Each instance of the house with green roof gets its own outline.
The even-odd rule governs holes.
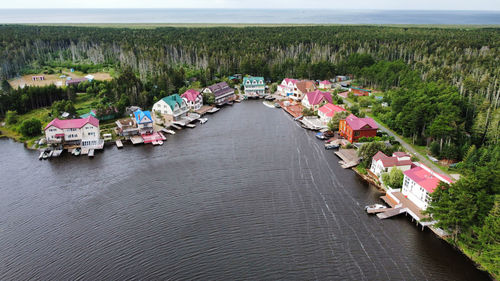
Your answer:
[[[262,77],[244,77],[243,79],[244,93],[248,95],[253,95],[257,94],[257,95],[261,96],[265,94],[265,87],[266,87],[264,78]]]
[[[153,111],[169,117],[172,117],[172,120],[175,121],[180,119],[186,116],[189,109],[184,99],[177,94],[174,94],[163,98],[157,102],[153,106]]]

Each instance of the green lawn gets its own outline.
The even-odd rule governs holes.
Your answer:
[[[35,118],[41,121],[42,125],[42,129],[54,118],[50,116],[51,111],[50,107],[46,107],[42,108],[36,109],[24,114],[18,115],[18,121],[16,124],[8,125],[1,127],[0,126],[0,130],[3,136],[11,138],[17,141],[23,142],[27,143],[28,147],[31,147],[37,139],[38,140],[42,135],[42,130],[39,136],[28,138],[23,137],[19,132],[19,127],[22,122],[31,118]],[[97,104],[97,99],[94,95],[85,93],[77,95],[74,105],[77,111],[77,115],[88,113],[92,107],[92,104]],[[105,122],[108,123],[114,122],[114,120],[108,120],[111,122]]]

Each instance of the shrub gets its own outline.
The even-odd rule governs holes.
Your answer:
[[[23,136],[26,137],[32,137],[40,135],[41,131],[42,124],[41,124],[40,120],[36,119],[37,118],[33,118],[28,120],[23,121],[20,127],[20,131]]]

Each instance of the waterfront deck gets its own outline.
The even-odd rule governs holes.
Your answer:
[[[302,104],[290,104],[287,106],[286,107],[285,102],[281,101],[283,102],[279,102],[280,106],[288,113],[295,118],[296,118],[302,115],[303,108]]]
[[[344,149],[340,148],[339,150],[335,152],[336,155],[341,159],[343,159],[338,163],[341,163],[343,169],[344,168],[351,168],[359,164],[359,157],[358,157],[355,149]]]
[[[133,135],[135,136],[131,136],[130,139],[130,140],[134,145],[143,143],[144,141],[142,137],[137,135]]]
[[[121,140],[116,140],[116,142],[115,142],[117,147],[119,148],[123,148],[123,144]]]

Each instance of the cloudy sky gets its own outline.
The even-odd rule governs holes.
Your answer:
[[[229,9],[246,8],[279,9],[289,8],[294,9],[390,9],[413,10],[500,10],[500,0],[476,0],[472,1],[468,0],[357,0],[353,1],[339,0],[254,0],[250,1],[232,0],[46,0],[42,1],[38,0],[19,0],[13,1],[1,0],[2,4],[0,8],[44,8],[48,9],[61,8],[225,8]]]

